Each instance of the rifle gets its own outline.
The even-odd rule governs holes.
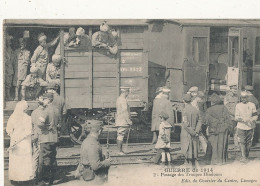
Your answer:
[[[18,144],[27,138],[32,136],[32,134],[26,136],[25,137],[18,141],[7,149],[7,153],[8,152],[11,150]]]

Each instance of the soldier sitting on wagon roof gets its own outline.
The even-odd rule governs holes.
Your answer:
[[[47,86],[47,82],[43,80],[43,79],[38,76],[38,70],[39,70],[34,64],[30,69],[30,73],[32,74],[27,75],[25,79],[22,83],[22,87],[21,92],[22,100],[29,99],[35,100],[38,97],[42,90],[42,87],[46,87]],[[26,95],[27,92],[27,97]]]

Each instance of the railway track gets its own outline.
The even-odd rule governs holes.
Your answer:
[[[110,150],[111,165],[115,165],[140,164],[148,164],[153,163],[153,158],[157,152],[153,152],[153,145],[147,144],[129,144],[128,149],[129,149],[127,154],[125,155],[118,155],[117,152],[116,145],[111,145]],[[58,166],[74,166],[78,164],[80,157],[80,146],[76,146],[72,148],[58,148],[57,153],[57,160]],[[171,156],[172,156],[173,164],[179,164],[184,161],[184,158],[180,150],[180,144],[178,143],[172,143]],[[251,157],[254,158],[259,158],[260,156],[260,144],[256,145],[258,146],[252,147],[251,152]],[[232,145],[230,145],[230,149],[228,151],[229,157],[233,158],[233,159],[237,157],[240,153],[240,151],[238,150],[232,150]],[[5,158],[4,156],[5,163],[5,167],[7,167],[9,158],[8,159],[8,155],[5,151]],[[199,155],[201,159],[202,161],[204,153],[200,152]],[[106,146],[102,146],[104,152]]]

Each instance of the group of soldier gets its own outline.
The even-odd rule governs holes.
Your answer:
[[[198,157],[199,149],[202,148],[202,150],[205,154],[205,159],[208,164],[224,164],[227,160],[227,152],[229,141],[229,135],[233,135],[235,144],[238,145],[241,152],[241,162],[245,163],[248,162],[249,152],[253,141],[254,131],[258,117],[258,113],[259,103],[252,93],[253,87],[251,86],[245,86],[245,90],[241,91],[240,96],[240,101],[233,106],[234,108],[230,109],[227,99],[229,95],[227,93],[224,104],[222,96],[214,92],[210,97],[210,107],[207,108],[205,97],[203,92],[199,91],[197,87],[191,87],[187,93],[183,96],[184,108],[182,112],[181,149],[185,159],[185,165],[190,164],[194,166],[199,166]],[[171,91],[166,87],[161,87],[156,90],[157,95],[154,100],[152,115],[152,131],[154,135],[152,143],[156,143],[157,154],[154,161],[155,163],[159,163],[160,157],[163,164],[165,164],[165,152],[167,156],[169,146],[165,145],[170,142],[170,133],[166,133],[166,127],[160,127],[165,122],[160,119],[165,118],[173,127],[174,119],[170,102],[168,99],[168,93]],[[168,157],[168,163],[172,160]],[[164,136],[168,134],[168,139]],[[164,135],[161,135],[162,131]],[[160,146],[157,144],[163,144]],[[233,112],[229,110],[234,110]]]

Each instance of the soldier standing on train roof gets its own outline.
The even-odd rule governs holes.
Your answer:
[[[6,41],[6,46],[4,55],[4,59],[5,79],[5,92],[6,100],[10,100],[10,89],[12,85],[12,80],[14,72],[14,56],[13,51],[11,47],[11,42],[13,38],[12,36],[8,35],[7,34]]]
[[[29,52],[26,48],[26,42],[24,38],[20,38],[19,40],[20,48],[16,49],[14,53],[15,72],[14,76],[13,83],[16,88],[15,91],[15,101],[18,101],[19,97],[20,86],[25,79],[27,75],[28,66],[30,62],[30,50]]]
[[[75,177],[82,177],[84,181],[88,181],[90,183],[94,185],[99,185],[107,181],[108,179],[108,172],[110,165],[111,165],[110,160],[107,156],[107,159],[103,153],[102,155],[102,149],[98,139],[101,133],[103,128],[103,124],[102,121],[92,120],[90,120],[84,127],[85,132],[87,133],[87,137],[83,142],[81,146],[80,155],[80,162],[76,171],[75,172]]]
[[[248,102],[247,97],[248,96],[247,92],[243,91],[242,93],[241,91],[241,102],[236,105],[235,116],[236,121],[238,122],[237,125],[237,132],[238,140],[241,152],[241,162],[244,163],[248,161],[249,154],[250,148],[252,144],[252,142],[255,126],[256,128],[256,121],[258,117],[255,105],[254,103]]]
[[[49,62],[49,58],[48,49],[49,47],[53,47],[58,41],[59,39],[59,33],[58,35],[54,40],[49,43],[47,43],[47,37],[44,33],[40,33],[38,37],[39,44],[40,44],[35,50],[33,55],[31,59],[31,63],[37,65],[35,66],[39,68],[39,77],[45,80],[45,76],[46,68]]]
[[[131,88],[127,87],[121,87],[121,93],[116,102],[116,111],[117,109],[116,115],[116,119],[115,124],[118,128],[117,129],[117,144],[119,149],[119,153],[120,155],[124,155],[125,154],[122,149],[123,143],[123,139],[127,131],[132,124],[130,110],[130,108],[127,102],[127,99],[126,99],[129,94],[130,90],[129,89]]]

